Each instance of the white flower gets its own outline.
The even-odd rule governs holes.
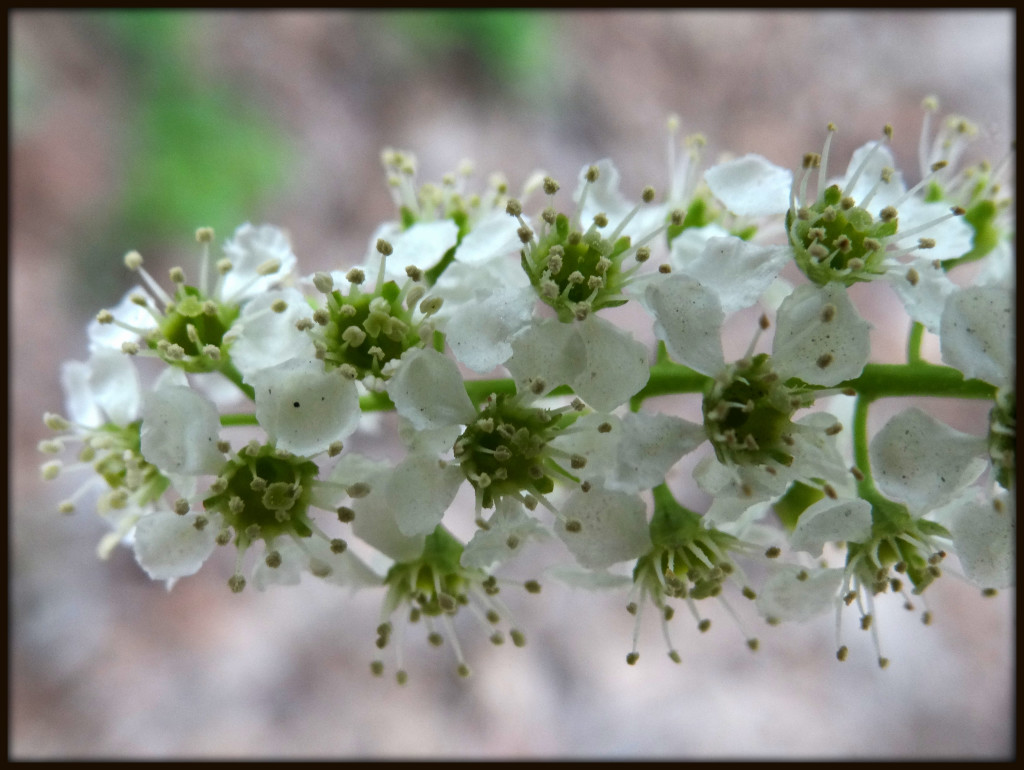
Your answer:
[[[910,316],[936,333],[943,302],[954,287],[942,271],[935,268],[934,262],[958,257],[971,250],[972,228],[962,219],[962,208],[950,213],[948,205],[927,202],[917,196],[925,181],[908,191],[888,149],[882,142],[870,142],[854,152],[844,177],[827,182],[828,153],[832,134],[831,129],[821,157],[810,156],[799,178],[793,179],[790,194],[784,198],[779,193],[789,173],[754,155],[716,166],[706,173],[710,188],[727,207],[737,213],[756,210],[762,215],[787,213],[790,244],[797,264],[812,281],[821,286],[834,282],[847,286],[855,282],[883,279],[890,283],[903,300]],[[807,196],[807,184],[814,169],[818,169],[816,200]]]

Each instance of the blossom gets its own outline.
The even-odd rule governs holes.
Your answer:
[[[760,214],[786,213],[790,247],[796,263],[809,279],[821,287],[834,282],[843,286],[879,279],[887,281],[899,294],[912,318],[936,333],[944,299],[954,288],[939,266],[940,261],[960,257],[971,249],[971,229],[962,219],[965,210],[926,201],[917,195],[929,178],[908,190],[895,166],[892,154],[882,141],[866,144],[854,152],[844,177],[827,182],[828,155],[834,126],[830,126],[823,153],[805,156],[802,175],[793,178],[790,194],[785,200],[780,193],[788,173],[759,156],[746,156],[710,169],[705,176],[712,191],[730,210],[740,213],[756,208]],[[817,168],[817,198],[808,198],[808,181]]]
[[[120,342],[123,350],[131,354],[148,353],[191,372],[207,372],[220,369],[229,361],[230,331],[243,305],[288,278],[296,262],[287,237],[280,229],[266,225],[256,227],[247,223],[240,226],[223,247],[224,257],[216,263],[216,279],[210,288],[209,243],[213,237],[212,229],[201,228],[196,237],[203,246],[197,285],[190,284],[182,267],[173,267],[169,273],[176,289],[170,294],[144,269],[142,256],[136,251],[129,252],[124,259],[126,267],[140,275],[146,288],[138,287],[129,293],[128,302],[143,309],[150,316],[141,318],[138,310],[127,311],[124,300],[115,312],[101,310],[96,319],[101,326],[113,325],[122,331],[103,332],[95,329],[89,333],[94,342],[105,344]]]

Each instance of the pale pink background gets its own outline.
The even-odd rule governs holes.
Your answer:
[[[101,564],[93,554],[104,527],[87,511],[65,520],[54,509],[69,487],[39,482],[41,412],[62,408],[58,363],[86,355],[85,323],[101,304],[114,304],[127,286],[119,255],[135,244],[114,244],[89,295],[67,277],[97,219],[106,215],[123,182],[119,148],[132,124],[119,92],[127,75],[71,12],[10,14],[12,79],[31,77],[33,100],[13,117],[10,282],[11,677],[9,750],[14,757],[824,757],[1004,758],[1014,750],[1013,591],[988,601],[952,577],[928,590],[935,623],[927,629],[893,600],[881,602],[879,623],[890,670],[878,671],[869,641],[847,616],[851,661],[836,663],[831,618],[772,630],[745,614],[763,644],[754,656],[723,612],[708,635],[700,635],[686,618],[673,624],[683,666],[668,662],[656,623],[645,624],[638,666],[625,666],[633,627],[622,595],[575,592],[547,581],[541,596],[506,596],[531,641],[525,649],[492,648],[473,622],[459,622],[460,639],[476,675],[465,683],[453,676],[450,650],[433,651],[414,633],[406,646],[411,678],[405,688],[369,676],[380,591],[352,595],[306,578],[302,587],[232,595],[224,585],[231,568],[225,553],[169,593],[145,577],[126,549]],[[711,152],[759,152],[778,164],[795,165],[804,152],[820,149],[827,121],[840,125],[833,151],[842,166],[853,149],[893,122],[897,158],[914,181],[921,98],[934,92],[947,109],[972,116],[986,132],[981,145],[997,160],[1013,138],[1014,17],[1008,12],[762,14],[676,12],[548,13],[552,67],[542,80],[501,93],[467,67],[409,53],[385,18],[371,13],[216,13],[198,17],[193,62],[205,76],[233,86],[290,137],[298,154],[287,183],[258,214],[290,230],[304,273],[359,260],[375,224],[392,213],[378,162],[382,145],[416,151],[426,179],[436,178],[468,156],[482,173],[505,169],[515,189],[537,166],[570,181],[581,165],[610,155],[629,188],[664,184],[665,115],[678,112],[685,132],[704,131]],[[899,356],[905,326],[885,326],[884,307],[874,307],[875,341],[888,357]],[[985,411],[972,405],[945,418],[961,430],[982,430]],[[188,231],[156,257],[194,254]],[[880,425],[897,405],[878,405],[872,423]],[[535,576],[527,562],[508,569],[518,579]]]

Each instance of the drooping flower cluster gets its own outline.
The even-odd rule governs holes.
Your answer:
[[[303,572],[339,585],[383,590],[377,648],[394,650],[396,678],[405,682],[403,628],[422,620],[432,645],[450,640],[459,674],[470,673],[452,619],[462,611],[478,618],[492,643],[525,644],[525,634],[498,593],[532,543],[561,541],[562,560],[544,574],[575,586],[620,589],[637,625],[627,662],[636,664],[644,606],[656,608],[671,660],[683,660],[667,629],[677,603],[685,604],[702,632],[711,625],[698,603],[711,598],[737,621],[751,650],[760,645],[728,595],[744,597],[770,624],[836,612],[838,658],[849,655],[840,633],[844,608],[854,604],[880,650],[873,602],[883,593],[898,593],[908,608],[945,569],[990,592],[1013,584],[1016,447],[1012,207],[1002,166],[960,166],[973,124],[951,117],[933,138],[927,99],[918,182],[908,187],[889,147],[893,131],[855,151],[842,177],[829,178],[831,123],[821,153],[808,153],[796,174],[753,154],[702,169],[703,138],[689,138],[679,163],[673,118],[665,193],[646,185],[631,199],[610,159],[583,167],[571,196],[550,176],[537,171],[514,198],[502,176],[473,194],[469,167],[417,188],[415,157],[388,149],[382,156],[398,213],[375,232],[362,264],[301,276],[288,236],[277,227],[242,225],[212,258],[213,232],[199,229],[199,267],[174,267],[164,288],[133,250],[123,261],[142,283],[89,325],[89,359],[63,365],[66,415],[47,414],[42,452],[58,456],[74,445],[77,461],[44,463],[46,479],[81,471],[88,477],[58,508],[69,514],[91,496],[112,530],[99,546],[102,557],[123,542],[151,577],[171,584],[198,571],[220,545],[234,551],[229,589],[298,583]],[[856,284],[888,285],[902,299],[909,331],[906,364],[872,362],[870,331],[849,290]],[[906,407],[870,437],[867,410],[879,398],[916,396],[990,400],[988,424],[965,434],[919,406]],[[402,455],[389,459],[352,452],[344,443],[356,433],[379,429],[378,411],[393,411]],[[758,317],[745,355],[728,362],[722,336],[727,322]],[[922,360],[921,341],[926,331],[939,337],[942,363]],[[687,400],[700,405],[698,423],[677,416]],[[707,502],[692,511],[677,499],[696,491]],[[455,502],[462,489],[473,501],[464,517]],[[535,213],[526,210],[536,192],[545,198]],[[688,476],[679,460],[698,453]],[[538,593],[536,574],[519,585]],[[826,549],[842,563],[821,561]]]

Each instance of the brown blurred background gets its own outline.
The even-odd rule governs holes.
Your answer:
[[[839,125],[833,155],[841,172],[851,151],[893,123],[897,159],[913,183],[922,96],[936,94],[945,110],[966,114],[983,128],[977,155],[999,160],[1013,137],[1014,16],[1008,11],[920,13],[496,12],[322,12],[212,13],[19,11],[10,14],[11,301],[10,544],[10,754],[15,757],[740,757],[998,757],[1014,747],[1011,591],[989,601],[952,577],[928,590],[935,623],[928,629],[890,597],[879,609],[883,649],[894,664],[880,672],[868,639],[846,617],[851,662],[836,664],[830,617],[799,627],[766,628],[748,613],[763,648],[752,656],[724,613],[703,636],[685,619],[672,624],[684,665],[669,663],[656,623],[644,624],[639,665],[625,666],[632,630],[623,595],[575,592],[548,581],[541,597],[507,596],[531,642],[525,649],[492,648],[474,623],[459,622],[460,638],[475,674],[468,682],[455,678],[449,649],[433,650],[414,632],[406,642],[410,682],[403,688],[368,674],[381,592],[350,595],[307,578],[301,587],[232,595],[224,586],[231,566],[223,553],[169,593],[147,579],[124,548],[102,564],[93,553],[105,526],[87,509],[66,520],[54,511],[74,483],[39,481],[41,413],[62,408],[59,363],[86,356],[85,323],[132,285],[120,256],[137,247],[160,275],[173,263],[194,264],[196,226],[214,226],[221,241],[242,221],[270,222],[289,229],[304,274],[359,261],[376,223],[394,215],[378,159],[384,145],[415,151],[423,180],[436,180],[465,157],[475,159],[481,181],[493,170],[505,170],[515,191],[536,167],[569,182],[583,163],[612,156],[628,190],[665,185],[665,117],[678,112],[684,133],[705,132],[710,154],[756,152],[791,167],[821,145],[828,120]],[[985,411],[966,409],[954,426],[978,431]]]

